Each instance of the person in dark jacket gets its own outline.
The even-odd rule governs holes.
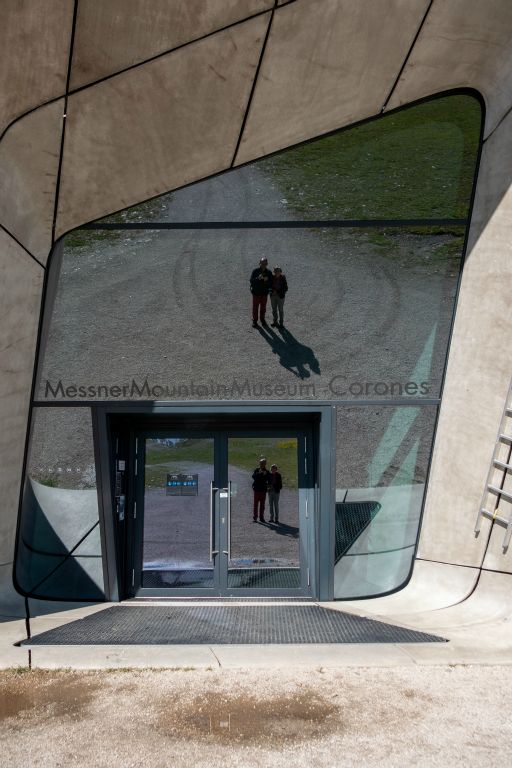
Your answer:
[[[268,260],[263,256],[260,260],[260,266],[251,272],[250,283],[250,288],[252,295],[252,309],[253,327],[257,327],[258,319],[258,311],[260,321],[263,326],[267,326],[265,315],[268,295],[271,289],[272,279],[272,274],[268,267]]]
[[[255,523],[258,519],[258,513],[260,522],[265,522],[264,515],[266,495],[270,484],[271,474],[266,467],[266,459],[262,457],[259,462],[259,466],[255,470],[252,475],[253,482],[252,486],[254,494],[253,507],[253,519]]]
[[[288,286],[286,277],[279,266],[275,266],[272,277],[270,298],[271,302],[273,317],[273,321],[271,325],[274,327],[278,326],[283,328],[284,322],[284,302],[286,293],[288,290]]]
[[[269,506],[270,522],[279,523],[279,506],[280,492],[283,486],[282,481],[282,477],[278,470],[277,464],[272,464],[271,469],[268,494],[269,500]]]

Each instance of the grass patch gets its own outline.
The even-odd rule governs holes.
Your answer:
[[[46,475],[48,476],[43,476],[38,479],[38,482],[42,485],[49,487],[58,487],[59,485],[59,481],[57,477],[50,475]]]
[[[478,101],[471,96],[459,95],[439,98],[284,152],[259,162],[259,167],[276,181],[289,207],[305,218],[369,219],[374,218],[465,218],[468,214],[480,132],[481,110]]]
[[[277,464],[282,475],[285,487],[297,488],[297,443],[295,439],[285,439],[269,437],[256,438],[229,438],[229,464],[239,469],[251,472],[257,467],[260,456],[265,455],[268,469],[273,462]],[[145,481],[147,487],[164,487],[167,473],[180,471],[184,462],[213,464],[213,449],[211,439],[191,439],[181,441],[173,446],[154,444],[147,446],[146,454]]]
[[[169,195],[164,195],[103,218],[97,223],[120,224],[157,221],[163,219],[162,212],[167,209]],[[124,236],[126,231],[118,230],[92,230],[79,228],[66,235],[65,242],[66,247],[77,248],[101,244],[112,244],[117,242]]]

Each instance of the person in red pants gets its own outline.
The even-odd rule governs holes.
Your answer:
[[[263,256],[260,260],[260,266],[253,270],[250,279],[250,288],[252,295],[252,311],[253,327],[257,327],[258,321],[258,314],[262,325],[266,326],[265,314],[268,296],[272,286],[272,273],[268,268],[268,260]]]
[[[266,495],[271,481],[271,474],[266,467],[266,459],[262,457],[259,462],[259,466],[255,470],[252,475],[253,482],[252,486],[254,494],[253,507],[253,521],[256,522],[259,516],[260,522],[265,522],[264,516]]]

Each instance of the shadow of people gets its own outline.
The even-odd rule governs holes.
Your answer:
[[[299,537],[299,528],[295,526],[291,526],[284,523],[275,523],[267,521],[264,525],[272,530],[276,533],[280,535],[295,539]]]
[[[319,375],[321,374],[319,362],[311,348],[301,343],[284,327],[279,329],[280,335],[268,326],[258,326],[258,331],[271,348],[273,353],[279,356],[280,365],[302,380],[310,377],[312,373]]]

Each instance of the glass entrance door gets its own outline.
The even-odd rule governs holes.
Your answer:
[[[307,430],[253,430],[180,431],[155,431],[136,435],[135,534],[133,539],[132,570],[133,593],[142,595],[183,594],[275,594],[309,594],[312,544],[313,467],[309,466],[310,436]]]
[[[298,438],[294,436],[261,436],[251,437],[229,436],[228,441],[228,469],[230,500],[230,539],[227,582],[229,588],[289,590],[301,588],[300,505],[298,469]],[[303,534],[306,521],[303,519]]]
[[[215,485],[215,442],[212,436],[164,435],[156,437],[145,436],[139,439],[144,478],[142,499],[143,521],[143,534],[141,538],[141,559],[140,583],[142,588],[206,589],[214,587],[215,579],[214,575],[215,565],[213,550],[214,517],[212,508],[213,496],[212,489]]]

